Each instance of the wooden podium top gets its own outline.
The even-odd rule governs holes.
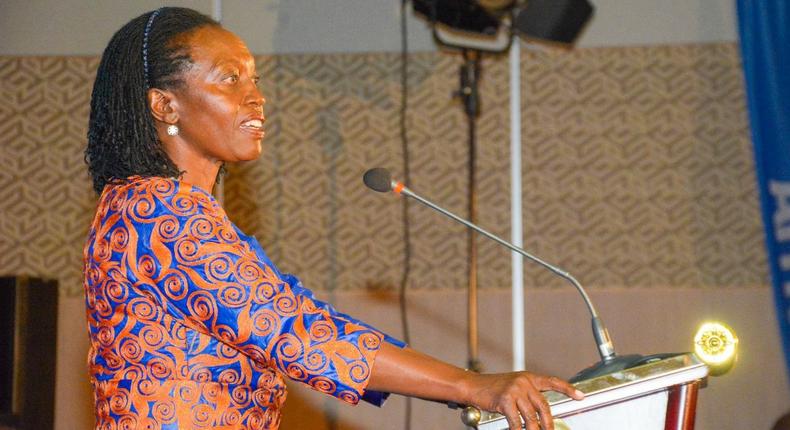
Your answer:
[[[590,410],[644,396],[665,390],[671,387],[696,381],[706,378],[708,374],[708,367],[694,355],[689,353],[676,356],[606,375],[582,381],[575,384],[578,389],[585,393],[585,400],[575,401],[557,392],[548,392],[544,394],[549,403],[552,414],[555,418],[561,418]],[[493,413],[483,412],[477,428],[484,430],[491,424],[505,420],[502,415]]]

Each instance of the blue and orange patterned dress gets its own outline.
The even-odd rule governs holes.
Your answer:
[[[200,189],[174,179],[133,177],[124,183],[107,185],[103,191],[84,251],[85,291],[90,340],[89,364],[96,409],[96,429],[277,429],[286,392],[283,375],[353,404],[363,399],[380,404],[385,394],[365,390],[377,352],[383,341],[402,346],[401,342],[314,299],[295,277],[279,272],[254,238],[244,235],[229,219],[213,197]]]

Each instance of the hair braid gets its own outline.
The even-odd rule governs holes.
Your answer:
[[[167,155],[157,135],[154,121],[147,103],[147,88],[173,89],[183,84],[183,73],[192,63],[189,53],[189,47],[178,43],[176,37],[207,25],[219,25],[216,21],[191,9],[166,7],[142,15],[132,20],[114,34],[102,56],[93,88],[85,157],[96,193],[101,193],[107,183],[122,181],[131,176],[151,176],[174,177],[181,175],[179,169]],[[147,32],[145,60],[143,54],[143,39]],[[154,13],[159,13],[151,20]]]

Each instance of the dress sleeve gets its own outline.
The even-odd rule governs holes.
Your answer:
[[[315,299],[312,291],[302,286],[301,282],[294,276],[290,274],[282,274],[282,279],[288,282],[295,294],[308,298],[314,302],[316,306],[324,310],[335,318],[353,322],[359,325],[379,333],[383,336],[383,341],[400,348],[407,346],[404,342],[379,331],[373,327],[346,314],[338,312],[329,304]],[[390,393],[371,390],[366,390],[360,400],[378,406],[382,406],[384,402],[388,397]]]
[[[380,404],[387,395],[366,391],[374,361],[383,341],[402,346],[400,342],[357,320],[335,311],[330,305],[319,301],[292,276],[280,274],[274,266],[260,257],[247,240],[243,240],[217,203],[210,195],[174,181],[153,181],[145,189],[132,192],[119,214],[135,243],[130,243],[125,261],[129,279],[138,287],[150,292],[163,307],[190,327],[216,338],[240,351],[254,360],[274,367],[287,376],[354,405],[362,398]]]

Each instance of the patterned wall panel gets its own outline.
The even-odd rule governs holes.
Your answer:
[[[578,274],[582,281],[592,285],[643,286],[661,285],[678,286],[765,285],[766,267],[738,51],[734,44],[580,50],[568,53],[533,54],[524,59],[524,186],[526,246]],[[532,284],[552,283],[551,276],[542,271],[530,271]]]
[[[81,250],[95,204],[83,159],[91,86],[98,63],[98,58],[61,58],[57,57],[15,58],[0,58],[0,179],[0,274],[29,274],[59,279],[64,290],[70,294],[81,291]]]
[[[523,95],[525,243],[528,249],[568,269],[590,286],[696,286],[765,285],[767,279],[737,49],[732,43],[686,46],[585,49],[569,52],[532,52],[523,56]],[[361,184],[361,175],[368,167],[385,166],[402,175],[398,120],[400,101],[399,55],[391,54],[258,56],[267,103],[267,135],[261,160],[231,167],[224,181],[225,206],[236,223],[259,238],[281,269],[299,274],[307,286],[321,290],[395,287],[400,279],[403,257],[400,200],[370,191]],[[90,92],[98,58],[4,58],[0,63],[0,272],[34,274],[59,278],[67,295],[81,295],[80,265],[82,241],[95,203],[82,160]],[[413,189],[464,216],[466,212],[467,127],[460,104],[450,96],[457,89],[459,56],[419,52],[410,56],[408,129]],[[509,235],[508,75],[506,58],[485,59],[481,86],[483,111],[478,128],[479,222],[496,234]],[[411,206],[413,247],[411,286],[418,288],[464,288],[466,281],[466,231],[423,207]],[[509,255],[494,245],[480,239],[480,287],[505,287],[510,283]],[[556,286],[560,283],[539,269],[527,268],[529,285]]]

